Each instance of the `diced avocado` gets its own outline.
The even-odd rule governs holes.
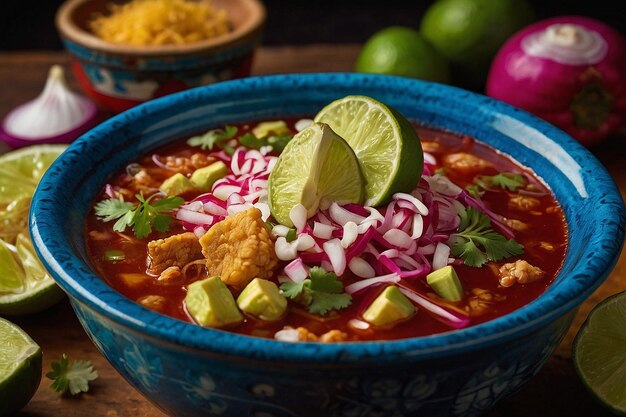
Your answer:
[[[160,189],[169,195],[179,195],[189,191],[197,189],[192,182],[184,175],[180,173],[178,173],[168,178],[161,184]]]
[[[279,121],[260,122],[251,132],[258,138],[263,138],[268,136],[272,134],[278,136],[282,135],[286,135],[290,133],[289,129],[284,121],[278,120]]]
[[[255,278],[246,286],[237,299],[237,303],[240,309],[246,313],[256,317],[262,320],[271,321],[279,319],[284,313],[287,307],[287,300],[280,292],[279,288],[273,282],[259,278]]]
[[[207,166],[194,171],[190,179],[191,183],[198,189],[202,191],[210,191],[214,183],[219,179],[223,178],[227,174],[228,170],[226,165],[222,161],[218,161]]]
[[[463,297],[463,289],[460,281],[453,267],[449,265],[432,272],[427,275],[427,284],[433,289],[437,295],[446,300],[453,302],[460,301]]]
[[[384,326],[400,320],[403,320],[411,316],[416,310],[414,306],[400,291],[397,287],[392,285],[387,287],[372,303],[363,314],[363,318],[368,322],[377,326]]]
[[[185,298],[185,303],[188,311],[200,325],[208,327],[217,327],[217,328],[239,323],[243,320],[243,316],[239,310],[231,293],[227,287],[217,275],[191,284],[187,287],[187,294]]]

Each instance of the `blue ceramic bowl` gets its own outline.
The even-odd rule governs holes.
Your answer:
[[[524,112],[488,98],[451,87],[402,78],[349,74],[317,74],[262,77],[226,82],[183,92],[143,104],[104,123],[74,142],[45,175],[35,195],[30,220],[33,241],[45,265],[68,295],[85,330],[114,367],[135,387],[161,409],[176,416],[220,415],[237,416],[411,416],[479,416],[536,374],[564,336],[577,307],[604,281],[618,258],[624,235],[624,206],[619,193],[609,176],[592,155],[560,130]],[[108,287],[93,271],[84,245],[83,224],[88,207],[110,175],[156,147],[210,127],[241,122],[313,114],[328,102],[349,94],[369,95],[392,105],[408,117],[429,125],[473,136],[533,169],[550,187],[563,206],[569,228],[569,246],[562,270],[550,288],[535,301],[511,314],[471,328],[432,336],[395,341],[332,344],[288,343],[239,335],[189,324],[149,311]]]

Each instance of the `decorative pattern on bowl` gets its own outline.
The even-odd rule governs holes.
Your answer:
[[[539,371],[566,332],[576,307],[602,283],[617,260],[624,238],[624,208],[621,196],[607,173],[589,152],[558,129],[526,113],[486,97],[450,87],[403,78],[354,74],[312,74],[248,78],[190,90],[146,103],[113,118],[78,139],[45,174],[33,200],[30,223],[33,242],[47,268],[71,298],[74,307],[89,336],[118,371],[145,396],[172,415],[303,416],[477,416],[514,391]],[[108,287],[90,268],[83,237],[83,223],[87,208],[110,174],[160,145],[215,126],[279,117],[311,115],[328,102],[349,94],[365,94],[388,103],[412,119],[474,137],[512,156],[544,179],[563,206],[569,228],[569,247],[562,271],[541,297],[515,312],[478,326],[432,336],[388,342],[341,343],[334,344],[290,343],[239,335],[189,324],[147,310]]]

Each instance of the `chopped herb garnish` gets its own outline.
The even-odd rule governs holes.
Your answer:
[[[284,296],[304,304],[312,314],[324,315],[333,309],[337,310],[348,307],[352,301],[352,296],[344,292],[343,284],[333,272],[328,272],[320,267],[312,267],[309,273],[310,278],[305,279],[301,282],[284,282],[280,287]]]
[[[291,242],[297,239],[297,233],[296,229],[289,229],[289,230],[286,235],[285,238],[287,242]]]
[[[257,138],[251,133],[247,133],[239,137],[239,141],[242,145],[252,149],[259,149],[263,146],[267,145],[267,142],[264,141]]]
[[[507,240],[504,236],[494,231],[491,227],[491,221],[487,215],[472,207],[469,207],[460,213],[461,220],[458,233],[453,234],[450,239],[451,245],[451,252],[453,256],[462,258],[467,266],[479,267],[488,261],[498,261],[513,256],[521,255],[524,251],[523,246],[512,239]]]
[[[224,149],[231,154],[234,151],[232,147],[228,146],[225,142],[233,138],[236,134],[238,130],[236,126],[226,126],[225,129],[215,129],[207,131],[205,134],[193,137],[187,140],[187,145],[195,147],[200,146],[204,150],[212,150],[216,145]]]
[[[72,396],[82,392],[87,392],[89,389],[89,382],[95,380],[98,376],[98,372],[94,370],[91,362],[79,360],[73,362],[71,366],[69,364],[69,359],[67,355],[63,354],[59,362],[52,362],[52,371],[47,373],[46,377],[52,380],[51,388],[60,393],[64,393],[69,392]]]
[[[249,148],[255,149],[259,149],[265,146],[271,146],[272,150],[279,153],[283,151],[285,147],[294,136],[288,135],[279,135],[281,136],[272,135],[261,138],[257,138],[253,133],[247,133],[239,138],[239,142],[243,145]]]
[[[515,173],[505,172],[492,176],[479,176],[476,180],[477,184],[483,188],[488,189],[492,187],[499,187],[503,189],[507,189],[510,191],[514,191],[518,188],[526,184],[526,180],[523,175]]]
[[[476,184],[472,184],[474,185],[469,185],[465,187],[466,191],[473,197],[479,199],[482,197],[483,192],[482,187]]]
[[[445,168],[441,167],[439,168],[438,168],[433,172],[437,175],[440,175],[445,176],[447,174],[447,170]]]
[[[143,238],[149,235],[152,231],[153,226],[159,231],[168,231],[172,218],[169,213],[177,208],[185,202],[182,198],[175,196],[171,196],[152,202],[153,198],[159,194],[154,194],[146,200],[141,194],[137,194],[138,205],[118,199],[112,198],[100,201],[95,206],[95,213],[102,221],[107,222],[118,219],[114,225],[113,230],[119,232],[123,232],[127,227],[131,227],[135,235],[139,238]]]
[[[276,152],[282,152],[286,146],[291,140],[294,137],[290,135],[283,135],[279,136],[270,136],[266,138],[268,145],[272,146],[272,149]]]

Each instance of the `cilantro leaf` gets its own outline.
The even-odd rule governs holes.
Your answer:
[[[285,282],[280,285],[280,288],[284,296],[291,299],[296,299],[304,290],[305,281],[299,282],[290,281],[292,282]]]
[[[318,292],[312,292],[312,300],[309,306],[309,312],[313,314],[324,315],[333,309],[337,310],[348,307],[351,303],[352,299],[350,294],[345,293],[337,294]]]
[[[159,194],[154,194],[146,200],[141,194],[137,194],[136,197],[140,204],[135,204],[116,199],[112,199],[104,200],[96,204],[95,208],[96,216],[105,222],[118,219],[114,225],[113,230],[119,232],[124,232],[127,227],[131,227],[135,235],[139,238],[143,238],[149,235],[152,231],[153,226],[159,231],[167,231],[172,219],[170,212],[184,203],[182,198],[175,196],[170,196],[156,201],[152,204],[152,200]]]
[[[95,212],[98,217],[101,217],[101,221],[108,222],[120,218],[127,214],[128,211],[134,208],[134,204],[129,202],[124,201],[121,197],[119,199],[115,198],[111,198],[98,202],[95,206]]]
[[[481,187],[485,189],[493,187],[499,187],[503,189],[507,189],[510,191],[514,191],[518,188],[526,184],[526,180],[523,175],[515,173],[508,172],[504,172],[493,176],[479,176],[476,180],[477,184]]]
[[[271,135],[260,138],[257,138],[253,133],[247,133],[239,138],[239,142],[243,145],[249,148],[255,149],[259,149],[264,146],[271,146],[273,151],[279,152],[279,153],[283,151],[285,147],[293,137],[292,135]]]
[[[305,305],[311,314],[325,315],[330,311],[344,308],[350,305],[352,301],[352,296],[344,292],[343,284],[333,272],[328,272],[319,267],[312,267],[309,273],[310,277],[299,283],[293,282],[284,282],[280,287],[282,294],[286,297]]]
[[[326,272],[323,268],[319,267],[312,267],[309,273],[311,278],[311,282],[310,287],[313,291],[319,291],[328,293],[337,294],[343,293],[343,284],[337,277],[334,272]]]
[[[195,136],[187,140],[187,145],[194,147],[200,146],[203,149],[213,150],[214,146],[223,146],[221,144],[233,138],[236,134],[238,130],[236,126],[225,126],[225,129],[216,129],[210,130],[202,135]]]
[[[461,220],[458,232],[451,236],[450,240],[452,256],[462,258],[467,266],[479,267],[488,261],[496,261],[513,256],[521,255],[524,251],[524,247],[512,239],[507,240],[504,236],[491,229],[491,221],[487,215],[472,207],[469,207],[460,213]]]
[[[465,187],[466,191],[473,197],[479,199],[481,198],[483,193],[484,193],[479,185],[475,184],[471,185],[469,185]]]
[[[74,361],[70,367],[68,355],[63,354],[59,362],[52,362],[52,371],[47,373],[46,377],[52,380],[51,388],[60,393],[65,393],[69,392],[72,396],[89,390],[89,382],[94,380],[98,377],[98,373],[93,367],[91,361]]]

